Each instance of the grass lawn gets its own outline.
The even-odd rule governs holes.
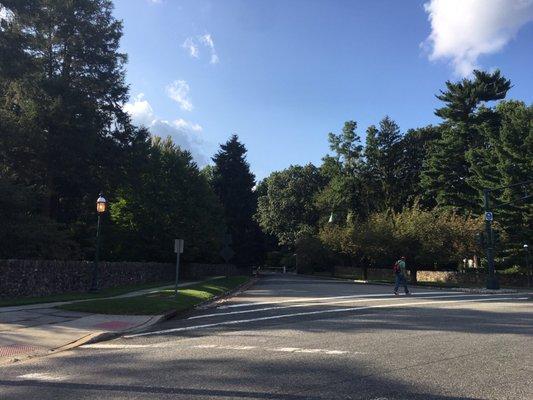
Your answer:
[[[156,315],[175,310],[179,312],[192,308],[202,302],[224,293],[233,289],[249,280],[249,277],[243,276],[237,276],[217,279],[204,282],[193,285],[186,288],[179,289],[177,297],[174,297],[174,289],[163,290],[150,294],[127,298],[87,301],[87,302],[67,304],[57,307],[66,310],[105,314],[130,315]]]
[[[147,283],[146,284],[122,286],[115,288],[104,289],[96,293],[83,292],[69,293],[39,297],[30,297],[10,299],[0,299],[0,307],[9,306],[23,305],[43,303],[86,299],[108,297],[115,296],[139,290],[172,285],[174,282],[169,282],[165,282]]]

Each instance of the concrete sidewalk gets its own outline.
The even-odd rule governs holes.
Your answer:
[[[138,331],[165,319],[165,315],[103,315],[61,310],[53,308],[63,304],[74,303],[86,301],[137,296],[155,292],[172,286],[164,286],[162,287],[139,290],[117,296],[102,298],[6,307],[0,307],[0,365],[33,357],[45,355],[62,350],[115,333]],[[183,283],[178,287],[184,287],[199,283],[197,281]]]

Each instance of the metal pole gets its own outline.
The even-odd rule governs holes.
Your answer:
[[[486,242],[486,252],[487,256],[488,268],[487,289],[499,289],[499,284],[498,279],[495,273],[494,258],[494,241],[492,229],[492,222],[485,218]],[[489,201],[489,190],[485,188],[484,193],[484,206],[485,212],[490,212]]]
[[[180,249],[178,248],[176,260],[176,268],[175,287],[175,295],[177,298],[178,292],[178,283],[179,271],[180,253]]]
[[[531,287],[533,271],[533,268],[530,268],[529,263],[529,248],[527,245],[526,250],[526,269],[528,276],[528,287]]]
[[[98,290],[97,284],[98,274],[99,253],[100,247],[100,236],[101,216],[99,212],[98,217],[97,223],[96,244],[96,248],[94,264],[93,263],[92,280],[90,290],[92,292],[94,292]]]

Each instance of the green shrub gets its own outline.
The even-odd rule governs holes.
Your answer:
[[[468,258],[477,252],[475,240],[475,233],[481,229],[482,220],[443,210],[423,210],[417,204],[398,213],[384,212],[371,214],[366,221],[349,221],[343,226],[324,226],[320,232],[320,237],[330,250],[343,254],[351,259],[355,264],[373,266],[384,266],[391,265],[399,257],[403,255],[407,257],[407,263],[410,268],[456,268],[463,258]]]
[[[266,258],[264,264],[265,267],[270,268],[277,268],[281,267],[281,262],[283,255],[284,254],[280,251],[271,251],[266,253]]]
[[[298,240],[296,244],[296,267],[298,273],[305,273],[322,272],[327,271],[331,272],[335,262],[333,255],[329,249],[321,242],[319,238],[311,236],[307,236]]]

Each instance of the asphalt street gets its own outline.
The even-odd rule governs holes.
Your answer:
[[[302,399],[533,399],[533,303],[530,295],[524,293],[476,295],[447,290],[416,288],[411,296],[393,296],[391,286],[355,284],[349,282],[288,275],[273,275],[264,277],[250,289],[229,300],[193,313],[186,319],[176,319],[154,326],[151,331],[86,346],[51,356],[0,367],[0,399]]]

